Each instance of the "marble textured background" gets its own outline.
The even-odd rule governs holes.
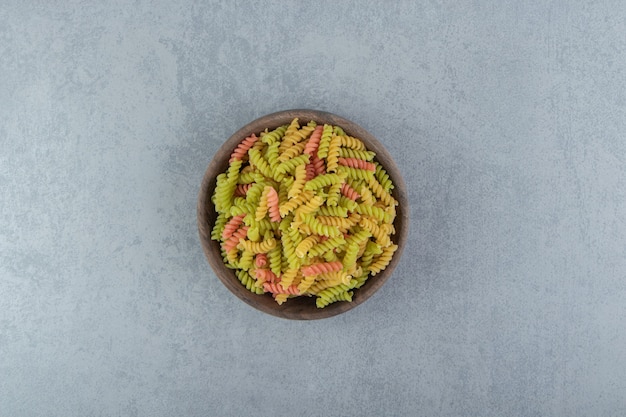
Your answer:
[[[447,1],[360,2],[352,0],[307,3],[266,1],[197,2],[183,1],[88,2],[6,1],[0,11],[0,414],[8,416],[365,416],[539,416],[626,415],[626,11],[622,1]],[[358,122],[385,143],[405,174],[412,208],[409,244],[397,271],[384,288],[365,304],[341,316],[317,322],[290,322],[259,313],[234,298],[210,271],[197,239],[195,202],[204,169],[222,141],[242,125],[262,115],[287,108],[313,108],[333,112]]]

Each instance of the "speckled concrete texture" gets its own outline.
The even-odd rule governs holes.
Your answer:
[[[0,11],[0,416],[624,416],[626,412],[626,15],[623,1],[471,1],[184,2],[142,2],[4,1]],[[222,142],[239,127],[264,114],[288,108],[311,108],[333,112],[361,124],[385,144],[404,172],[411,204],[410,242],[395,274],[370,301],[343,315],[317,322],[292,322],[259,313],[232,296],[209,269],[197,237],[195,204],[204,169]]]

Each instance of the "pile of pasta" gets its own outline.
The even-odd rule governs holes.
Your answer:
[[[352,301],[353,291],[364,285],[368,279],[386,268],[398,246],[392,242],[397,202],[392,196],[393,184],[388,174],[375,159],[375,153],[368,150],[362,141],[345,133],[341,127],[311,121],[301,127],[297,118],[287,125],[248,136],[232,152],[227,171],[218,175],[212,201],[218,214],[210,237],[219,242],[226,267],[234,269],[237,277],[246,288],[256,294],[270,293],[279,305],[289,298],[300,296],[315,296],[317,307],[322,308],[336,301]]]

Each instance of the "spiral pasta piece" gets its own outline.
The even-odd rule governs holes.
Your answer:
[[[364,240],[359,242],[359,250],[357,254],[357,258],[361,258],[362,257],[364,252],[365,252],[366,247],[369,240]],[[357,268],[361,268],[360,264]],[[355,275],[356,275],[356,273],[352,274]]]
[[[297,289],[299,293],[304,293],[312,286],[316,279],[315,275],[307,276],[305,275],[302,280],[301,280],[297,286]]]
[[[293,241],[290,237],[288,233],[283,232],[281,236],[281,240],[283,251],[284,256],[283,257],[286,261],[286,265],[283,265],[283,269],[293,269],[297,268],[300,264],[300,260],[295,253],[296,246]]]
[[[360,190],[362,204],[371,205],[369,206],[374,206],[376,202],[371,192],[368,187],[364,186],[362,186]]]
[[[329,174],[320,175],[309,181],[308,181],[304,187],[304,190],[317,190],[324,187],[335,184],[339,183],[340,185],[344,180],[346,175],[331,173]]]
[[[269,262],[270,269],[275,275],[280,276],[282,269],[282,249],[277,243],[277,246],[268,252]]]
[[[327,166],[326,168],[327,172],[337,172],[339,152],[341,145],[341,137],[339,136],[333,135],[330,142],[327,157]]]
[[[398,203],[385,189],[375,178],[370,178],[368,181],[369,188],[373,191],[377,198],[379,198],[385,205],[390,206],[396,206]]]
[[[295,197],[301,193],[305,184],[307,180],[307,164],[300,164],[295,169],[295,178],[293,183],[288,192],[288,198],[291,199]]]
[[[260,171],[259,172],[265,176],[265,177],[272,178],[274,173],[269,163],[263,156],[260,151],[254,149],[250,149],[248,153],[250,157],[250,164]]]
[[[274,293],[273,296],[275,300],[278,305],[281,305],[288,299],[289,295],[290,294],[284,293],[278,294]]]
[[[381,224],[380,227],[381,231],[389,235],[395,234],[395,229],[394,225],[390,223],[385,223],[387,224]]]
[[[229,212],[223,212],[219,213],[216,219],[215,224],[211,232],[211,240],[220,240],[221,235],[222,237],[223,230],[228,221],[228,216]]]
[[[341,136],[341,146],[349,148],[356,150],[364,151],[367,149],[366,148],[362,141],[356,138],[350,136],[344,135],[345,136]]]
[[[340,271],[343,267],[341,262],[335,261],[337,262],[332,262],[318,263],[302,267],[302,272],[305,277],[313,275],[316,275],[327,272]]]
[[[353,290],[348,292],[343,292],[336,295],[332,297],[326,298],[318,297],[316,300],[316,305],[318,308],[322,308],[334,302],[341,301],[345,301],[352,302]]]
[[[375,176],[378,181],[382,186],[385,191],[390,192],[393,188],[394,187],[392,182],[388,174],[380,164],[376,163],[375,162],[376,167]]]
[[[295,178],[291,176],[285,176],[280,180],[279,185],[282,184],[284,184],[288,189],[293,186],[293,184],[295,180]]]
[[[251,277],[247,271],[241,269],[237,269],[235,273],[240,282],[250,291],[256,294],[262,294],[264,293],[263,289],[259,288],[255,285],[257,281]]]
[[[341,194],[342,194],[346,197],[354,201],[356,201],[360,196],[357,191],[352,188],[348,183],[342,183],[341,186]]]
[[[239,267],[238,262],[238,251],[236,248],[232,248],[226,252],[226,260],[228,264],[236,268]]]
[[[244,238],[247,236],[248,226],[243,226],[236,231],[229,239],[223,242],[222,247],[224,250],[228,252],[237,247],[239,240]]]
[[[279,222],[281,219],[279,208],[279,198],[278,194],[274,188],[270,186],[267,195],[267,202],[269,215],[272,222]]]
[[[338,136],[342,136],[346,135],[343,129],[339,126],[333,126],[333,133]]]
[[[328,151],[330,144],[331,138],[333,133],[332,126],[326,124],[323,126],[323,130],[318,148],[317,154],[320,159],[323,159],[327,157]]]
[[[242,250],[246,250],[253,253],[267,253],[271,249],[273,249],[276,245],[276,239],[272,238],[259,242],[254,242],[241,238],[238,243],[237,247]]]
[[[285,288],[277,283],[265,282],[263,285],[263,289],[268,292],[275,294],[291,294],[296,295],[300,294],[298,287],[292,285]]]
[[[250,188],[252,187],[252,184],[237,184],[234,194],[236,196],[245,196]]]
[[[284,135],[289,125],[284,125],[277,128],[270,132],[265,132],[261,133],[261,141],[266,144],[270,145],[275,142],[280,141]]]
[[[243,160],[246,155],[248,151],[259,138],[253,133],[246,138],[240,143],[238,145],[232,153],[228,163],[231,163],[237,160]]]
[[[364,230],[351,237],[347,242],[347,246],[345,254],[342,262],[344,271],[351,271],[351,267],[356,267],[356,263],[357,257],[360,247],[361,242],[366,240],[370,233],[366,230]]]
[[[314,178],[317,174],[314,164],[312,162],[305,165],[306,172],[305,181],[309,181]]]
[[[360,226],[369,231],[376,240],[377,243],[383,247],[385,247],[391,244],[391,241],[388,233],[379,227],[377,223],[368,218],[361,218],[359,224]]]
[[[329,284],[326,288],[342,284],[349,284],[352,278],[344,269],[340,271],[336,271],[332,272],[324,273],[317,275],[317,282],[326,282]]]
[[[255,263],[254,263],[256,268],[264,268],[268,263],[268,259],[267,254],[263,253],[257,253],[255,257]]]
[[[392,244],[382,249],[383,250],[382,254],[369,266],[370,274],[375,275],[385,268],[390,262],[392,258],[393,253],[397,250],[398,246],[394,244]]]
[[[368,205],[364,204],[359,204],[356,208],[356,212],[360,214],[364,214],[375,218],[380,221],[387,223],[391,222],[391,217],[389,213],[388,213],[382,209]]]
[[[279,153],[278,151],[279,143],[277,142],[268,146],[265,152],[264,156],[270,166],[271,170],[275,171],[280,162]]]
[[[348,275],[344,274],[342,275],[337,275],[338,278],[321,280],[316,280],[314,284],[307,289],[307,294],[316,295],[322,291],[329,288],[336,287],[342,285],[351,286],[353,281],[356,286],[357,282]],[[326,275],[327,274],[323,274],[319,276]],[[344,283],[345,279],[348,281]]]
[[[300,230],[292,227],[286,232],[288,236],[294,250],[293,255],[288,260],[288,268],[294,268],[299,267],[305,261],[300,258],[295,254],[295,250],[301,242],[303,238],[300,232]]]
[[[305,154],[292,158],[280,163],[277,167],[273,178],[277,178],[277,175],[281,175],[294,170],[299,165],[304,164],[308,164],[310,156]]]
[[[338,169],[338,173],[342,173],[347,176],[348,179],[359,180],[363,180],[367,181],[374,176],[374,173],[371,171],[355,168],[344,166],[340,166]]]
[[[242,160],[236,160],[232,162],[224,176],[219,175],[216,181],[215,195],[215,202],[216,210],[219,212],[228,210],[232,205],[240,169],[242,165]]]
[[[312,133],[309,140],[304,148],[303,153],[311,155],[317,154],[317,151],[320,143],[321,135],[322,137],[323,126],[318,125]]]
[[[246,214],[243,214],[232,217],[224,227],[223,231],[222,236],[223,239],[227,239],[231,237],[233,234],[241,225]]]
[[[247,215],[254,212],[256,211],[256,207],[250,204],[244,199],[239,198],[235,198],[233,205],[227,213],[229,212],[231,216],[234,216],[242,214]],[[244,223],[249,226],[248,221],[249,223],[248,215],[244,219]]]
[[[301,205],[306,202],[313,198],[315,194],[310,191],[304,191],[297,196],[279,207],[279,211],[282,217],[284,217]]]
[[[337,206],[332,206],[330,207],[326,205],[322,205],[319,209],[317,213],[318,215],[331,216],[335,216],[346,217],[348,216],[348,212],[346,208],[341,207]]]
[[[350,228],[353,224],[351,220],[347,218],[334,216],[317,216],[317,220],[322,224],[337,227],[341,229],[346,229]]]
[[[341,234],[341,232],[337,227],[321,224],[315,217],[310,215],[304,214],[302,217],[304,222],[311,230],[314,234],[326,236],[331,237],[337,236]]]
[[[361,274],[356,277],[357,281],[355,288],[360,288],[364,284],[367,279],[369,275],[369,267],[373,261],[374,255],[382,253],[382,248],[378,245],[374,244],[371,240],[366,243],[366,247],[361,257],[360,262],[359,268],[361,268]]]
[[[299,143],[302,143],[302,141],[310,136],[316,127],[316,123],[314,121],[310,121],[307,125],[300,128],[297,117],[290,124],[285,133],[284,139],[281,144],[280,150],[282,154],[284,152],[288,149]]]
[[[250,252],[246,251],[243,251],[239,259],[239,263],[238,267],[245,270],[249,270],[252,266],[254,261],[254,254]]]
[[[252,185],[248,190],[246,194],[245,201],[255,208],[253,211],[256,211],[256,207],[259,203],[262,195],[265,189],[266,182],[262,181],[264,182],[259,182]],[[240,207],[245,208],[241,204]]]
[[[262,220],[265,216],[268,210],[268,197],[269,189],[273,187],[269,186],[265,186],[261,196],[259,200],[258,206],[255,213],[255,220],[258,221]]]
[[[324,253],[323,252],[322,259],[326,262],[332,262],[337,261],[340,259],[334,251],[328,251]]]
[[[392,204],[388,206],[383,210],[389,215],[389,218],[394,220],[397,214],[396,208],[396,204]]]
[[[342,183],[338,183],[330,186],[328,190],[328,196],[326,202],[327,206],[337,206],[340,198],[341,192],[343,185]]]
[[[341,207],[344,208],[350,212],[355,212],[357,205],[358,207],[358,203],[350,199],[349,199],[342,195],[339,199],[339,206],[337,207]]]
[[[295,182],[290,184],[284,181],[279,184],[278,194],[279,198],[279,207],[287,202],[289,198],[288,194],[290,189],[292,188]]]
[[[309,249],[311,249],[315,244],[319,242],[319,238],[315,235],[311,235],[302,240],[297,246],[295,250],[296,256],[303,259],[306,255]]]
[[[357,150],[349,148],[341,147],[339,152],[339,156],[345,158],[349,158],[358,159],[370,162],[374,160],[375,154],[374,152],[370,151]]]
[[[316,154],[314,154],[311,159],[311,163],[313,166],[315,174],[312,178],[316,177],[316,176],[325,174],[326,172],[326,165],[324,159],[320,159]]]
[[[247,239],[254,242],[257,242],[261,240],[261,231],[259,226],[255,225],[254,226],[250,226],[247,233]]]
[[[328,288],[322,291],[317,294],[318,299],[320,299],[324,302],[329,302],[339,295],[348,291],[352,289],[356,283],[356,280],[351,280],[349,284],[342,284]]]
[[[307,290],[306,294],[310,294],[312,295],[316,294],[325,289],[338,285],[339,284],[335,284],[328,280],[320,281],[321,280],[316,280]]]
[[[299,269],[295,268],[290,268],[292,269],[287,269],[283,274],[281,278],[280,285],[285,289],[292,285],[293,282],[297,275],[298,275]]]
[[[306,214],[310,214],[316,211],[324,202],[323,198],[320,196],[315,196],[304,204],[300,205],[295,211],[296,219],[300,218],[301,216]]]
[[[248,168],[251,166],[249,165],[241,171],[237,182],[239,184],[249,184],[258,183],[264,181],[265,177],[261,174],[257,172],[244,172],[244,169]]]
[[[288,148],[278,157],[278,161],[280,162],[284,162],[288,160],[292,159],[302,154],[306,144],[305,142],[300,142]]]
[[[299,129],[299,134],[301,135],[302,139],[305,139],[311,136],[318,124],[314,121],[312,120],[308,122],[306,126],[301,127],[300,131]]]
[[[283,140],[281,141],[279,151],[282,153],[288,148],[292,146],[299,141],[300,137],[297,133],[300,127],[299,120],[298,118],[294,118],[290,123],[287,128],[285,132]]]
[[[339,157],[337,162],[341,165],[370,171],[375,172],[376,166],[372,163],[361,159],[355,158],[349,158]]]
[[[269,269],[256,269],[254,272],[256,277],[258,281],[270,283],[278,283],[281,279]]]
[[[266,233],[271,230],[277,230],[277,224],[273,223],[268,219],[264,217],[264,218],[258,221],[256,219],[252,214],[247,214],[244,218],[244,224],[250,227],[248,232],[250,236],[250,230],[255,229],[260,236]],[[248,238],[251,240],[257,241],[257,239],[250,237]]]

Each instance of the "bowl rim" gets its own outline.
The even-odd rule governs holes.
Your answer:
[[[197,206],[197,221],[199,236],[204,254],[215,274],[228,290],[245,303],[256,309],[277,317],[294,320],[312,320],[332,317],[356,308],[372,296],[387,282],[401,259],[408,236],[410,207],[408,201],[406,185],[398,167],[390,154],[378,139],[356,123],[335,114],[324,111],[308,109],[292,109],[271,113],[257,118],[235,131],[220,147],[205,170],[198,195]],[[374,276],[370,276],[364,286],[354,291],[353,302],[337,302],[320,309],[315,306],[315,297],[296,297],[279,306],[268,294],[257,295],[246,289],[237,278],[233,269],[226,268],[222,260],[219,243],[210,239],[213,224],[210,220],[215,217],[215,209],[211,199],[218,174],[225,171],[228,164],[228,159],[233,150],[243,139],[251,134],[260,132],[267,128],[272,129],[289,122],[297,117],[301,122],[313,120],[319,123],[325,123],[339,126],[348,134],[363,140],[368,149],[376,153],[376,158],[383,166],[395,185],[393,196],[398,202],[394,225],[400,223],[402,227],[397,228],[391,240],[399,246],[386,269]]]

